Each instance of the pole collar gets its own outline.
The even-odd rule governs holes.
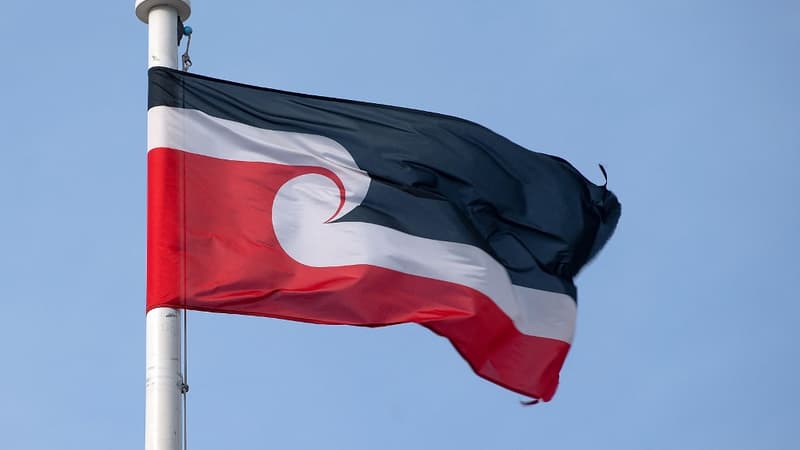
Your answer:
[[[191,0],[136,0],[135,5],[135,13],[138,18],[145,23],[148,23],[148,18],[150,10],[154,7],[159,6],[168,6],[176,9],[181,21],[186,21],[189,17],[191,13]]]

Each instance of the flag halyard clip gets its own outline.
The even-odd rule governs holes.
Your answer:
[[[178,34],[178,45],[179,47],[183,36],[187,36],[187,41],[186,48],[184,52],[181,56],[182,66],[182,72],[188,72],[190,67],[192,66],[192,62],[189,53],[190,46],[192,33],[193,31],[191,26],[185,26],[179,17],[177,30]]]

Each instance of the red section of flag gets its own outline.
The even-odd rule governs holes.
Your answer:
[[[318,173],[339,181],[333,173],[324,168],[222,160],[165,148],[151,149],[148,155],[148,265],[147,309],[163,306],[198,310],[263,316],[318,323],[375,326],[412,322],[419,323],[449,339],[478,374],[500,385],[529,396],[549,400],[555,392],[559,371],[569,348],[566,342],[522,334],[514,326],[510,318],[482,293],[461,285],[402,273],[369,265],[317,268],[300,264],[288,256],[280,246],[272,226],[272,203],[279,188],[287,181],[302,174]]]

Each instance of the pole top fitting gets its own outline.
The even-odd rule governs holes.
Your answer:
[[[162,6],[167,6],[175,8],[181,21],[186,21],[189,17],[191,13],[191,0],[135,0],[135,13],[138,18],[145,23],[148,23],[149,12],[153,7]]]

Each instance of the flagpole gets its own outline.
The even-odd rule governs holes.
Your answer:
[[[160,307],[150,310],[146,316],[146,387],[145,410],[145,450],[180,450],[182,439],[182,396],[183,377],[181,370],[181,347],[180,328],[181,322],[178,309]],[[183,20],[187,19],[191,12],[190,0],[135,0],[135,11],[138,18],[148,24],[148,68],[157,66],[177,68],[177,36],[178,16]]]

